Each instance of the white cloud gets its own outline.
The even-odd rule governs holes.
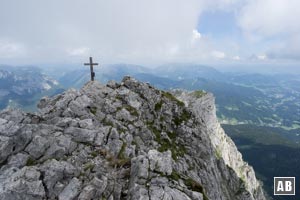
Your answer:
[[[86,47],[81,47],[79,48],[67,49],[67,53],[71,56],[85,56],[89,55],[90,51],[90,49]]]
[[[22,56],[22,61],[34,62],[38,63],[52,61],[81,61],[82,57],[87,56],[99,57],[105,63],[125,62],[143,64],[180,61],[195,62],[209,61],[214,59],[219,60],[228,57],[228,61],[239,60],[235,55],[239,55],[246,59],[250,53],[266,52],[266,57],[271,59],[284,51],[300,58],[300,48],[291,40],[300,34],[300,25],[297,21],[300,17],[300,13],[297,9],[300,5],[299,0],[168,0],[153,0],[149,1],[131,0],[88,0],[59,0],[43,1],[35,0],[17,1],[1,1],[0,14],[0,38],[8,38],[7,42],[0,42],[0,64],[4,58],[16,58]],[[229,43],[239,43],[239,37],[221,40],[198,31],[199,25],[199,19],[204,11],[217,12],[221,10],[235,13],[240,27],[248,37],[269,38],[285,35],[290,39],[282,38],[280,48],[262,48],[255,44],[250,48],[243,43],[239,45],[239,49],[232,48]],[[290,45],[295,46],[289,50]],[[241,11],[236,11],[241,7]]]
[[[300,23],[297,21],[300,17],[299,6],[300,8],[300,0],[252,0],[247,2],[243,7],[240,12],[238,17],[241,28],[245,31],[252,34],[259,34],[262,36],[272,36],[280,34],[291,34],[300,31]]]
[[[205,1],[206,5],[210,11],[215,11],[222,10],[229,11],[233,11],[237,10],[237,8],[242,4],[246,2],[243,0],[207,0]]]
[[[215,50],[211,52],[211,55],[215,58],[219,59],[223,59],[227,56],[226,55],[224,52]]]
[[[257,59],[260,60],[266,60],[267,58],[268,57],[264,54],[260,55],[257,55]]]
[[[169,53],[172,55],[174,55],[178,53],[179,51],[179,46],[177,45],[173,45],[175,46],[171,46],[169,50]]]
[[[240,60],[240,57],[239,56],[235,56],[231,59],[236,60]]]
[[[0,58],[16,58],[18,56],[23,56],[26,52],[25,47],[21,44],[7,40],[3,39],[0,39]]]
[[[195,41],[201,39],[202,36],[201,35],[195,28],[192,32],[192,41]]]
[[[281,60],[298,61],[300,60],[300,33],[296,35],[292,35],[287,38],[283,39],[279,42],[273,45],[267,52],[267,54],[268,58],[273,59]]]
[[[135,63],[160,62],[173,55],[179,53],[179,49],[184,49],[191,38],[191,31],[197,27],[198,19],[204,7],[204,0],[188,0],[188,2],[183,0],[153,0],[149,1],[131,0],[126,1],[120,0],[89,0],[88,2],[84,0],[66,0],[62,1],[58,0],[44,1],[34,0],[20,1],[17,2],[13,1],[2,1],[0,9],[0,26],[1,28],[0,37],[9,37],[15,40],[24,42],[31,51],[28,58],[29,61],[36,61],[59,60],[63,60],[70,55],[76,56],[87,54],[87,49],[81,49],[81,47],[89,47],[92,56],[101,57],[104,62],[131,62]]]
[[[299,38],[300,32],[300,22],[299,24],[300,14],[299,10],[300,4],[300,0],[252,0],[245,3],[240,11],[237,15],[238,23],[247,37],[257,46],[259,45],[267,54],[264,56],[262,55],[257,59],[264,60],[268,58],[275,59],[288,59],[299,60],[300,58]]]
[[[265,63],[266,61],[270,61],[267,55],[265,54],[257,54],[259,55],[255,54],[251,54],[253,55],[249,56],[247,60],[252,62],[253,63],[259,63],[263,62]]]

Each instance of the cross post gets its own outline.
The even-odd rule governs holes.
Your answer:
[[[95,73],[93,70],[93,66],[96,65],[98,65],[98,63],[93,63],[93,60],[91,56],[89,59],[90,62],[88,63],[84,63],[85,67],[86,65],[89,66],[90,66],[91,77],[91,81],[94,81]]]

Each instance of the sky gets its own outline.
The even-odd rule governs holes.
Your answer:
[[[92,55],[100,63],[130,63],[146,65],[157,65],[165,63],[187,62],[191,63],[223,65],[276,64],[286,64],[297,65],[300,60],[300,23],[299,0],[63,0],[42,1],[38,0],[0,0],[0,64],[12,64],[17,65],[63,63],[80,63]]]

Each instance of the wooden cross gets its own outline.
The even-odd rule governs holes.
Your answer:
[[[84,65],[86,65],[90,66],[91,77],[91,81],[94,81],[95,73],[93,70],[93,66],[96,65],[98,65],[98,63],[93,63],[92,57],[89,58],[90,62],[88,63],[84,63]]]

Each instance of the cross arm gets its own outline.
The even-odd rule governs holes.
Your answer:
[[[90,66],[91,64],[89,63],[84,63],[84,65],[86,65]],[[98,65],[98,63],[92,63],[93,66],[94,65]]]

